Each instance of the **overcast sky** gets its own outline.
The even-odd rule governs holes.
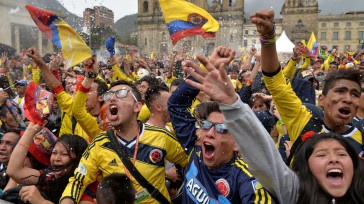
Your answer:
[[[94,6],[98,6],[102,5],[106,7],[114,12],[114,20],[116,21],[123,17],[123,16],[137,13],[137,5],[138,1],[136,0],[58,0],[68,11],[77,15],[81,17],[83,16],[83,11],[87,8],[93,8]]]

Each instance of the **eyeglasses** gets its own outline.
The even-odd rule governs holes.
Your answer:
[[[225,124],[221,123],[214,123],[207,120],[201,120],[200,123],[202,129],[205,130],[209,130],[214,126],[216,132],[222,134],[227,134],[228,132],[228,130]]]
[[[106,92],[106,93],[103,94],[103,100],[106,102],[110,100],[112,98],[113,94],[115,94],[117,98],[121,99],[126,97],[128,93],[129,92],[130,92],[135,101],[138,102],[138,101],[133,93],[129,89],[123,88],[115,91],[111,91],[111,90]]]

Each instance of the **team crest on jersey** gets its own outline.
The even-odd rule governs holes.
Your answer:
[[[257,181],[259,180],[254,180],[250,183],[252,183],[252,186],[254,190],[257,190],[263,188],[262,185]]]
[[[87,170],[85,166],[83,165],[85,164],[79,164],[78,169],[77,167],[78,172],[82,175],[86,175],[87,174]]]
[[[229,184],[226,180],[221,178],[222,179],[218,179],[215,183],[222,195],[226,197],[230,192],[230,188]]]
[[[151,151],[149,155],[150,160],[154,163],[158,163],[159,162],[163,159],[163,155],[162,151],[158,149],[155,149]]]

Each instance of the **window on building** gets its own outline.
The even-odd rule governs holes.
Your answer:
[[[345,45],[345,49],[346,51],[350,51],[350,45]]]
[[[247,41],[248,42],[249,41],[245,40],[244,41],[244,47],[247,47],[248,45]]]
[[[322,23],[321,26],[322,27],[326,27],[326,23]]]
[[[143,12],[149,12],[149,5],[148,1],[144,1],[143,4]]]
[[[326,40],[326,32],[321,32],[321,40]]]
[[[230,7],[235,6],[236,0],[229,0],[229,5]]]
[[[165,41],[166,40],[166,36],[165,32],[162,32],[162,40]]]
[[[248,35],[249,34],[249,30],[245,30],[245,34]]]
[[[346,31],[345,34],[345,40],[350,40],[351,38],[351,31]]]
[[[359,25],[360,26],[364,26],[364,22],[360,22]]]
[[[145,46],[147,46],[148,42],[148,40],[149,39],[145,38],[145,44],[144,42]]]
[[[230,43],[233,43],[234,42],[233,35],[232,33],[230,36]]]
[[[334,45],[333,44],[332,49],[334,49],[338,50],[338,45]]]
[[[338,40],[338,32],[333,32],[333,40]]]
[[[339,27],[339,23],[337,22],[335,22],[334,25],[334,27]]]
[[[359,31],[358,34],[358,38],[359,40],[363,40],[364,38],[364,31]]]
[[[256,45],[256,39],[253,39],[252,41],[252,45]]]
[[[302,20],[300,18],[298,21],[298,24],[302,24]]]
[[[254,30],[253,33],[255,36],[257,34],[257,30]]]
[[[351,27],[351,22],[347,22],[346,25],[347,27]]]

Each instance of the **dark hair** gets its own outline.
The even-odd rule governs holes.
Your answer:
[[[64,134],[58,139],[56,144],[61,143],[66,148],[69,155],[71,159],[69,163],[61,167],[49,167],[43,171],[43,172],[40,176],[38,184],[40,185],[41,189],[48,197],[53,203],[58,203],[63,191],[67,185],[70,177],[74,176],[74,171],[77,167],[81,159],[83,153],[86,149],[88,145],[85,139],[77,135],[68,134]],[[55,171],[59,171],[64,169],[65,174],[58,178],[49,178],[50,173]],[[74,155],[74,157],[71,156]]]
[[[334,87],[336,82],[341,79],[344,79],[352,81],[356,83],[361,87],[361,81],[363,77],[360,72],[359,70],[351,69],[340,69],[337,71],[335,71],[328,73],[325,79],[325,81],[322,93],[325,97],[327,95],[328,91]]]
[[[97,92],[98,96],[102,96],[104,93],[108,91],[108,87],[106,83],[103,81],[97,78],[96,79],[95,77],[94,82],[98,84]]]
[[[0,117],[5,117],[7,112],[7,109],[5,105],[1,104],[2,106],[0,108]]]
[[[18,142],[20,139],[21,135],[20,134],[21,130],[17,128],[9,128],[11,129],[6,129],[3,135],[5,135],[7,133],[14,133],[18,135],[19,136],[14,145],[15,146]],[[2,139],[1,137],[0,139]]]
[[[156,98],[160,96],[162,91],[169,92],[169,91],[168,87],[161,85],[157,86],[152,86],[148,88],[145,94],[145,103],[148,108],[148,109],[152,111],[152,104],[156,99]]]
[[[207,108],[208,106],[212,106],[214,105],[209,105],[210,103],[214,103],[213,101],[209,101],[207,102],[203,102],[197,105],[194,110],[194,115],[196,119],[202,120],[206,120],[207,118]]]
[[[217,102],[213,101],[208,103],[207,102],[206,109],[206,119],[211,113],[215,112],[222,113],[219,107],[219,104]]]
[[[16,97],[16,95],[11,86],[10,85],[9,81],[6,75],[0,74],[0,88],[1,88],[8,94],[11,99]]]
[[[171,84],[170,83],[170,87],[175,86],[179,86],[184,80],[182,78],[178,78],[174,80],[173,80]]]
[[[140,83],[144,81],[148,83],[150,88],[152,86],[156,86],[160,85],[160,83],[157,78],[156,78],[148,75],[143,77],[139,80],[140,82]]]
[[[109,90],[115,86],[122,85],[126,85],[132,88],[131,89],[131,90],[134,95],[138,101],[139,103],[142,99],[141,95],[140,93],[134,84],[123,80],[117,80],[119,81],[112,82],[110,86]]]
[[[131,181],[126,175],[118,173],[112,173],[103,179],[99,185],[97,191],[96,195],[97,203],[104,204],[133,204],[135,200],[135,191],[133,185]]]
[[[316,203],[331,203],[332,197],[323,191],[315,177],[312,174],[309,168],[308,161],[316,146],[320,142],[326,140],[335,140],[341,144],[345,149],[351,158],[353,162],[354,175],[350,186],[348,190],[345,195],[341,198],[339,198],[340,202],[338,203],[364,203],[363,184],[358,182],[363,182],[363,167],[360,163],[358,155],[355,150],[347,140],[342,136],[338,134],[334,133],[322,133],[320,134],[315,134],[308,139],[300,145],[297,149],[296,154],[292,163],[292,169],[298,176],[300,184],[299,195],[298,199],[297,204]]]

